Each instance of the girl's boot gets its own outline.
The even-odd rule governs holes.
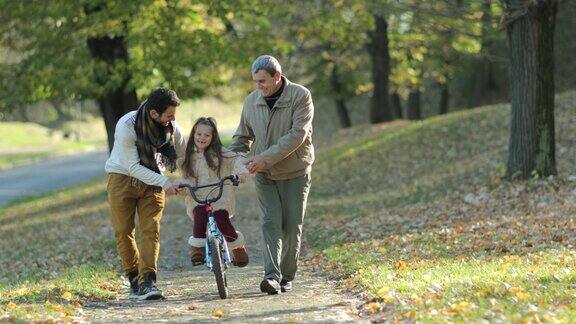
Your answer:
[[[242,233],[236,230],[238,236],[234,241],[229,241],[228,237],[226,238],[229,250],[231,251],[233,260],[231,261],[234,265],[239,267],[243,267],[247,266],[249,262],[249,258],[245,246],[245,241],[244,237]]]

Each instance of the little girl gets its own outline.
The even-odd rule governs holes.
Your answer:
[[[185,158],[181,164],[181,168],[184,178],[182,182],[196,186],[219,182],[221,178],[234,174],[240,176],[241,183],[249,173],[244,165],[245,159],[238,154],[223,148],[218,133],[215,120],[210,117],[202,117],[197,119],[191,131],[186,150]],[[225,185],[222,197],[212,205],[215,221],[220,231],[224,236],[229,248],[232,252],[233,264],[240,267],[248,265],[248,256],[244,244],[245,240],[243,234],[235,230],[230,220],[234,213],[235,200],[234,195],[234,187]],[[193,266],[203,264],[205,259],[205,245],[207,225],[207,211],[203,206],[196,203],[187,192],[185,201],[188,215],[193,221],[193,234],[188,241],[191,248],[190,258]],[[215,196],[219,193],[212,188],[201,188],[196,193],[198,197]]]

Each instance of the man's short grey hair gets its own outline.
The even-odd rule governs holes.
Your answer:
[[[272,76],[277,72],[282,73],[281,67],[277,59],[272,56],[268,55],[261,55],[256,59],[252,65],[251,70],[252,74],[256,73],[261,70],[268,72]]]

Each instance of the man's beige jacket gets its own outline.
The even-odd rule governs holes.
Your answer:
[[[314,108],[310,91],[302,86],[291,82],[283,76],[285,84],[283,92],[272,109],[269,108],[260,91],[256,89],[245,98],[240,123],[234,136],[230,149],[237,152],[250,152],[254,155],[260,155],[266,160],[267,168],[264,173],[272,180],[282,180],[291,179],[309,173],[315,158],[312,142],[312,124]]]

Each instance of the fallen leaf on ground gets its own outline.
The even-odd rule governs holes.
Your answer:
[[[214,317],[221,318],[224,314],[224,312],[220,309],[214,309],[212,312],[212,316]]]
[[[68,301],[72,299],[72,294],[69,292],[67,291],[62,294],[62,299],[66,300]]]

